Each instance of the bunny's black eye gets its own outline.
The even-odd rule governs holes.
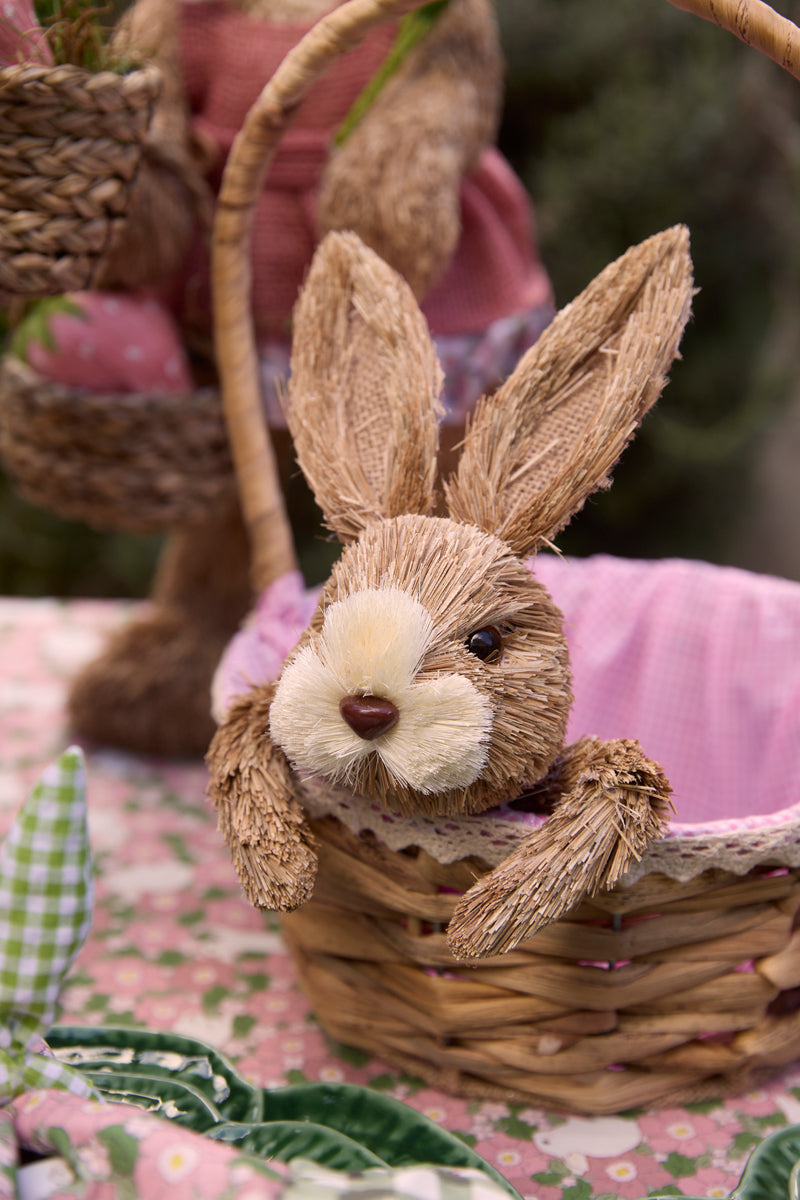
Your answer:
[[[494,626],[487,626],[472,633],[468,638],[466,644],[469,651],[486,664],[495,665],[501,661],[503,650],[503,640],[500,630]]]

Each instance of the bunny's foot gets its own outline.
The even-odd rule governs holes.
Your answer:
[[[470,889],[456,907],[448,929],[450,949],[459,958],[486,956],[505,952],[575,907],[585,897],[614,886],[634,860],[640,859],[650,842],[659,837],[669,809],[670,788],[658,765],[645,758],[637,742],[622,740],[605,742],[588,737],[565,749],[547,785],[561,792],[556,809],[544,825],[521,844],[507,859]]]
[[[103,650],[75,679],[68,700],[70,722],[77,733],[99,743],[135,752],[173,756],[202,757],[215,730],[210,713],[210,682],[227,640],[187,620],[185,612],[158,608],[151,615],[135,621],[118,632]]]
[[[232,499],[206,520],[170,531],[162,551],[152,592],[152,609],[115,634],[100,655],[75,679],[68,702],[70,719],[76,732],[98,743],[136,752],[172,756],[202,757],[216,728],[211,716],[211,681],[222,654],[248,609],[251,598],[248,543],[237,505]]]

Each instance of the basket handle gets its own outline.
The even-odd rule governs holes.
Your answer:
[[[323,17],[287,55],[249,112],[231,150],[223,178],[215,222],[212,255],[212,269],[215,341],[223,402],[244,517],[252,541],[252,582],[258,591],[296,564],[294,546],[271,441],[262,412],[257,354],[250,304],[250,273],[249,254],[253,209],[278,142],[311,85],[335,59],[360,44],[374,27],[387,20],[399,17],[421,6],[422,0],[350,0]]]
[[[748,45],[764,54],[800,80],[800,30],[793,22],[779,14],[763,0],[669,0],[675,7],[694,14],[714,23],[733,34]]]

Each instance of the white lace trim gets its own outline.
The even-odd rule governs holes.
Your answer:
[[[492,867],[500,864],[544,819],[530,814],[510,816],[504,807],[470,817],[410,818],[387,812],[378,805],[311,778],[303,782],[303,805],[312,817],[335,816],[355,835],[367,831],[394,852],[416,845],[444,865],[472,856],[485,860]],[[800,810],[779,824],[715,833],[707,830],[696,836],[669,833],[650,847],[644,858],[630,869],[620,883],[627,886],[650,874],[659,873],[683,883],[710,869],[720,869],[742,876],[757,866],[800,867]]]

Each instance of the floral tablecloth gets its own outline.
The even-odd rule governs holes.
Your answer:
[[[751,1150],[767,1134],[800,1121],[800,1066],[786,1071],[761,1091],[682,1108],[609,1117],[579,1118],[523,1105],[456,1100],[357,1052],[326,1041],[298,988],[276,921],[256,913],[242,900],[206,798],[203,764],[149,760],[87,748],[91,837],[98,875],[94,926],[64,995],[63,1020],[83,1024],[125,1024],[174,1031],[205,1040],[232,1057],[245,1077],[265,1088],[300,1081],[348,1081],[366,1085],[402,1099],[465,1140],[499,1169],[528,1200],[639,1200],[650,1193],[716,1197],[729,1196]],[[62,711],[66,681],[97,649],[102,637],[130,614],[130,607],[116,602],[0,601],[0,835],[45,766],[71,742]]]

